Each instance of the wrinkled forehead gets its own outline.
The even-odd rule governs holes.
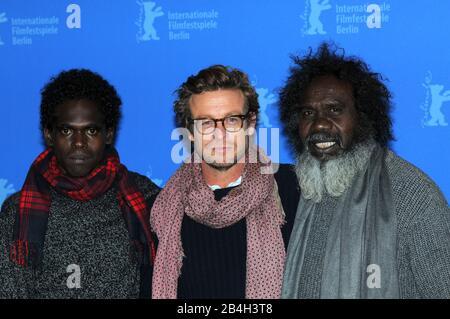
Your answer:
[[[189,102],[191,117],[198,118],[222,118],[231,115],[244,114],[246,101],[242,91],[238,89],[222,89],[220,90],[203,92],[199,94],[192,95]]]
[[[353,88],[351,84],[347,81],[339,79],[332,75],[322,75],[314,78],[307,87],[304,93],[302,100],[305,102],[312,100],[316,102],[325,99],[336,99],[341,100],[344,102],[352,103],[354,100]]]

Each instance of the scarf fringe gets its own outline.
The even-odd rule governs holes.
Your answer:
[[[24,241],[25,240],[16,240],[11,244],[10,255],[10,260],[16,264],[23,267],[27,267],[30,253],[29,255],[29,244],[28,240]]]

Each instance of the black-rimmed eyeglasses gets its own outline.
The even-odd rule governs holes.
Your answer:
[[[236,132],[242,129],[245,119],[248,117],[249,113],[243,115],[232,115],[219,119],[200,118],[198,119],[189,119],[188,122],[193,125],[198,132],[204,135],[212,134],[217,127],[217,122],[221,122],[224,129],[228,132]]]

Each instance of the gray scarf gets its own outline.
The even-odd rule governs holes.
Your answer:
[[[320,298],[398,298],[399,292],[396,258],[397,239],[396,234],[396,220],[391,197],[390,182],[384,162],[386,150],[376,145],[366,165],[354,178],[352,183],[338,200],[339,202],[329,229],[323,265],[316,265],[323,268],[321,281]],[[287,253],[282,293],[282,298],[298,298],[300,279],[313,218],[318,206],[314,201],[301,197],[298,207],[296,218]]]

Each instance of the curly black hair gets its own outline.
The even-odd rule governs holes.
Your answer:
[[[121,117],[121,108],[122,102],[115,88],[110,84],[100,75],[87,69],[71,69],[66,71],[63,71],[56,76],[51,78],[41,91],[40,118],[40,126],[42,133],[45,128],[50,129],[55,121],[55,111],[56,107],[68,101],[85,99],[95,103],[99,108],[100,112],[104,115],[106,129],[112,128],[116,134]]]
[[[259,108],[258,95],[249,80],[247,75],[238,69],[229,67],[222,65],[213,65],[200,71],[195,75],[190,76],[175,92],[178,96],[174,103],[175,123],[176,127],[189,127],[188,121],[191,117],[189,102],[192,95],[210,91],[215,91],[221,89],[237,89],[242,91],[245,97],[245,110],[258,116]]]
[[[382,146],[386,146],[394,139],[392,131],[392,124],[390,113],[392,107],[391,100],[391,93],[383,83],[383,77],[378,73],[372,72],[367,64],[357,57],[345,57],[344,49],[339,49],[335,44],[323,42],[314,55],[311,47],[305,57],[291,56],[294,64],[290,69],[289,76],[279,93],[279,104],[280,118],[283,125],[283,130],[294,152],[301,153],[304,147],[298,134],[299,113],[300,103],[305,91],[313,79],[319,76],[332,75],[341,80],[346,81],[352,85],[356,109],[359,115],[358,132],[360,136],[371,137]]]

